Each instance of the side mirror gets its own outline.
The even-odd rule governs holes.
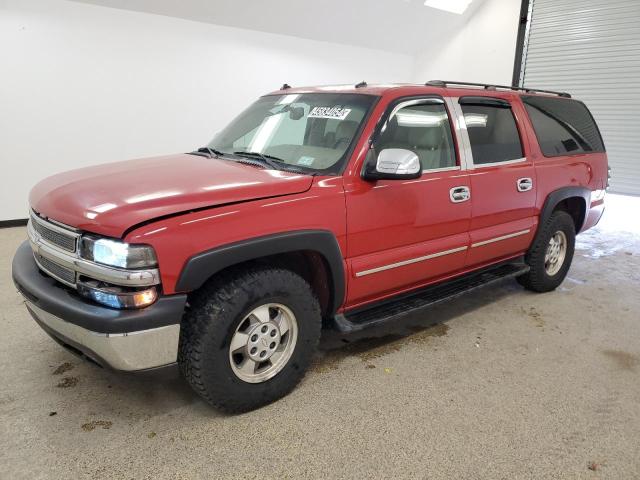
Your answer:
[[[419,158],[414,152],[406,149],[389,148],[381,151],[378,155],[374,166],[372,161],[367,163],[362,177],[368,180],[391,179],[413,179],[418,178],[422,175],[422,170]]]

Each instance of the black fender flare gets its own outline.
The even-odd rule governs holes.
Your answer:
[[[328,315],[333,315],[342,304],[345,296],[345,273],[343,256],[335,236],[332,232],[323,230],[299,230],[253,238],[225,245],[194,255],[187,260],[179,276],[175,290],[179,292],[189,292],[199,288],[213,275],[228,267],[244,262],[268,256],[298,251],[314,251],[321,255],[326,262],[329,269],[331,284]]]
[[[542,231],[542,227],[551,215],[558,204],[564,200],[575,197],[582,198],[585,202],[585,214],[581,225],[577,225],[576,232],[577,234],[581,231],[587,216],[590,207],[591,197],[591,190],[584,187],[570,186],[563,187],[552,192],[546,198],[540,213],[538,228],[534,240],[535,243]]]

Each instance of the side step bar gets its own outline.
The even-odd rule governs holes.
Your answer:
[[[408,315],[431,306],[456,298],[466,293],[498,282],[504,279],[516,277],[526,273],[530,270],[529,266],[523,263],[504,263],[478,272],[474,272],[454,279],[384,301],[375,305],[352,310],[334,317],[334,328],[343,333],[350,333],[386,323]]]

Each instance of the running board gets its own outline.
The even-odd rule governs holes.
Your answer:
[[[483,287],[494,284],[504,279],[516,277],[526,273],[530,270],[529,266],[522,263],[504,263],[497,266],[469,274],[385,301],[374,306],[370,306],[335,315],[334,320],[334,328],[343,333],[351,333],[392,321],[440,303],[454,299],[464,294]]]

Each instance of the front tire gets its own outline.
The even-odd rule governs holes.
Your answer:
[[[182,375],[196,392],[210,404],[227,412],[241,412],[251,410],[272,402],[288,394],[304,376],[319,340],[322,320],[318,300],[305,280],[291,271],[277,268],[254,268],[239,270],[213,279],[193,295],[181,326],[178,361]]]
[[[541,233],[531,247],[525,258],[526,263],[531,267],[529,272],[517,278],[518,282],[527,289],[537,292],[546,292],[554,290],[562,283],[570,267],[574,253],[575,243],[575,227],[573,219],[569,214],[563,211],[555,211],[542,227]]]

